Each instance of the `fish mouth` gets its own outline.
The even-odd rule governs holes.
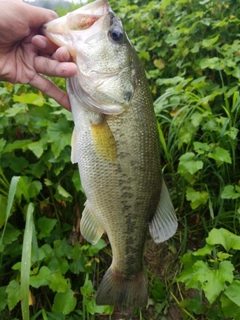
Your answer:
[[[74,32],[78,32],[78,37],[84,37],[80,32],[88,29],[94,25],[100,19],[108,14],[111,10],[110,6],[106,0],[98,0],[88,4],[74,11],[69,13],[64,16],[57,19],[51,21],[45,24],[41,28],[41,33],[45,35],[52,41],[56,44],[60,46],[64,46],[69,47],[69,40],[72,44],[76,39],[76,35],[72,40]],[[70,53],[74,54],[70,49]]]

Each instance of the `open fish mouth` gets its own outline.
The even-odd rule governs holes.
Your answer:
[[[51,39],[53,34],[56,43],[56,35],[67,35],[71,31],[80,31],[85,30],[89,28],[97,21],[108,14],[111,10],[110,6],[106,0],[100,0],[89,4],[69,13],[62,17],[49,22],[43,25],[41,29],[42,33],[46,35]],[[60,45],[64,45],[61,36],[57,44]]]

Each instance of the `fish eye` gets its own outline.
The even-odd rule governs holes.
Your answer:
[[[109,31],[109,36],[113,41],[117,43],[121,43],[123,39],[123,33],[121,29],[115,28]]]

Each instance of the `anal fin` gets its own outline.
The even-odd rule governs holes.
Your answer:
[[[155,215],[150,223],[149,227],[150,233],[154,241],[154,242],[158,243],[166,241],[168,239],[174,235],[177,229],[178,225],[176,214],[167,188],[164,179],[162,182],[162,186],[160,198]]]
[[[81,220],[80,225],[80,229],[81,233],[86,240],[91,243],[94,244],[98,242],[104,232],[103,228],[100,226],[93,212],[90,207],[88,200],[85,205],[85,207],[83,211]]]

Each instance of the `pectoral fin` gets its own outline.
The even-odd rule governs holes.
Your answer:
[[[73,164],[78,162],[77,157],[77,137],[75,129],[74,129],[72,134],[71,143],[71,161]]]
[[[104,232],[103,228],[100,226],[93,212],[90,207],[88,200],[85,205],[85,208],[82,214],[82,216],[80,224],[80,229],[81,233],[86,240],[91,243],[94,244],[98,242]]]
[[[163,180],[162,184],[162,188],[159,202],[157,208],[157,210],[149,226],[150,233],[154,241],[154,242],[158,243],[166,241],[168,239],[174,235],[177,229],[178,224],[176,214],[172,203],[170,197],[169,193],[164,180]]]
[[[105,118],[98,124],[93,124],[91,125],[91,129],[93,140],[95,150],[97,155],[105,160],[110,161],[115,161],[117,158],[117,150],[115,140],[110,128]]]

